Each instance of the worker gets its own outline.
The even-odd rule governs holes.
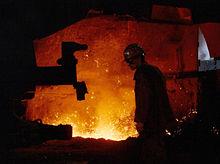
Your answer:
[[[170,106],[168,97],[166,87],[165,79],[161,71],[155,66],[148,64],[145,60],[145,53],[142,47],[135,43],[127,46],[124,51],[124,58],[131,70],[135,70],[134,78],[135,82],[135,99],[136,105],[135,116],[136,128],[139,133],[139,137],[141,144],[139,156],[139,162],[148,164],[167,164],[167,157],[165,149],[164,140],[165,129],[171,125],[175,125],[175,120]]]

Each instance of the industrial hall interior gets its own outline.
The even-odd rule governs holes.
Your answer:
[[[220,164],[220,158],[220,45],[220,7],[217,0],[18,0],[0,0],[0,7],[0,125],[1,129],[0,142],[0,163],[7,164],[24,163],[101,164],[193,164],[203,162],[213,164]]]

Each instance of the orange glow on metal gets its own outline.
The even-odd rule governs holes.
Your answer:
[[[122,51],[126,45],[121,45],[120,40],[118,40],[118,36],[111,36],[111,34],[104,38],[100,37],[89,41],[81,41],[76,39],[78,34],[71,33],[72,40],[82,44],[88,44],[88,50],[84,51],[78,51],[75,55],[78,60],[77,69],[77,73],[78,81],[85,81],[89,92],[86,96],[85,100],[81,101],[77,101],[75,91],[71,85],[43,86],[37,86],[34,98],[28,102],[26,117],[32,120],[40,118],[44,124],[58,125],[61,124],[70,124],[73,129],[73,136],[79,136],[87,138],[102,138],[114,140],[124,140],[130,137],[136,137],[138,136],[133,119],[134,119],[134,110],[135,110],[133,73],[123,60]],[[57,36],[61,36],[59,31],[58,33],[44,39],[35,41],[36,52],[36,57],[38,66],[49,66],[56,65],[56,61],[61,55],[61,42],[57,43]],[[60,41],[69,41],[69,35],[65,36]],[[95,32],[91,38],[95,38],[97,36]],[[67,30],[63,30],[61,33],[68,32],[68,27]],[[48,42],[55,42],[55,44],[51,44]]]
[[[116,140],[122,140],[127,138],[130,136],[135,137],[137,134],[133,120],[135,107],[134,100],[133,82],[132,78],[133,74],[127,67],[123,60],[120,55],[114,57],[112,52],[108,52],[105,56],[102,47],[104,44],[100,43],[98,48],[90,47],[88,51],[77,55],[78,60],[77,69],[78,78],[85,81],[87,85],[89,94],[86,95],[86,99],[83,101],[77,101],[75,91],[72,86],[37,86],[35,94],[35,98],[30,101],[28,105],[28,110],[27,114],[29,118],[34,119],[40,118],[46,124],[58,125],[61,124],[70,124],[73,128],[73,136],[79,136],[87,138],[89,137],[94,138],[102,138]],[[87,52],[92,50],[97,53],[95,55]],[[104,57],[109,55],[109,59]],[[125,69],[120,68],[122,67],[126,67]]]

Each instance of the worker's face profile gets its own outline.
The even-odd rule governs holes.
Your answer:
[[[126,61],[128,65],[131,69],[132,70],[136,69],[137,66],[136,61],[135,59],[130,59]]]
[[[125,60],[128,65],[131,69],[132,70],[136,69],[137,65],[137,60],[139,56],[132,56],[134,57],[126,58],[125,59]]]

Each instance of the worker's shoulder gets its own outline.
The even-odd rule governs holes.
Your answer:
[[[146,63],[147,64],[143,64],[137,68],[135,74],[134,79],[150,79],[154,77],[155,75],[156,73],[157,75],[156,67],[153,66]]]
[[[142,73],[149,75],[156,75],[154,76],[158,75],[161,75],[162,74],[159,68],[153,65],[152,65],[145,63],[146,64],[142,64],[140,67],[139,72]]]

